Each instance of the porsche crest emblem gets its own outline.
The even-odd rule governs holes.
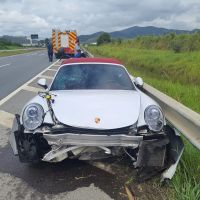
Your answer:
[[[100,123],[101,119],[98,117],[95,118],[95,123],[98,124]]]

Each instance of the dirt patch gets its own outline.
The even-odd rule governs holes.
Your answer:
[[[84,192],[93,185],[94,192],[97,188],[100,194],[108,195],[111,199],[120,200],[127,200],[127,195],[125,189],[125,185],[128,185],[132,189],[136,199],[139,200],[168,200],[171,192],[169,187],[163,186],[160,185],[160,179],[159,175],[152,179],[143,183],[136,182],[136,171],[133,166],[127,158],[111,158],[104,160],[93,162],[100,164],[93,167],[92,163],[89,164],[86,162],[75,160],[66,160],[60,163],[46,163],[42,162],[40,165],[30,166],[19,162],[18,157],[13,156],[12,150],[8,144],[6,147],[0,149],[1,154],[0,161],[0,173],[4,174],[8,174],[15,178],[19,178],[29,188],[35,192],[29,194],[43,197],[47,195],[51,195],[55,197],[72,192],[80,188],[85,188]],[[15,187],[19,186],[18,191],[28,191],[28,189],[24,189],[17,181]],[[2,183],[6,181],[5,176],[0,181]],[[6,194],[12,191],[12,187]],[[22,193],[16,193],[17,197]]]
[[[119,179],[122,184],[123,189],[126,184],[131,190],[136,200],[169,200],[171,196],[172,192],[170,188],[167,184],[163,185],[160,181],[160,174],[158,174],[154,177],[147,181],[143,182],[138,181],[137,172],[137,171],[132,164],[128,158],[114,158],[110,159],[104,160],[100,162],[94,162],[94,165],[116,176],[116,179]],[[127,197],[126,192],[121,195],[126,195],[126,199]]]

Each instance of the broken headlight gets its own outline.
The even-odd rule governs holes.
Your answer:
[[[150,130],[156,132],[161,131],[163,127],[164,123],[164,118],[163,114],[161,110],[158,106],[152,105],[150,106],[148,106],[145,110],[145,111],[144,115],[145,121],[147,124]]]
[[[43,121],[44,111],[41,105],[33,103],[33,104],[28,105],[24,110],[22,118],[23,126],[24,124],[25,129],[30,130],[34,130],[39,127],[42,123]]]

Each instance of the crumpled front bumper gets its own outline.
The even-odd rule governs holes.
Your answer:
[[[176,168],[183,152],[184,146],[179,134],[171,127],[167,125],[165,129],[165,135],[146,136],[130,135],[125,134],[109,135],[99,135],[83,134],[63,133],[59,134],[41,133],[32,134],[28,133],[24,133],[23,126],[20,125],[19,115],[17,115],[13,123],[13,126],[9,140],[12,148],[15,155],[19,155],[20,160],[23,162],[31,162],[32,160],[29,155],[22,156],[20,148],[21,143],[19,138],[23,138],[28,134],[35,145],[35,149],[31,152],[36,152],[38,155],[34,157],[34,161],[42,160],[49,162],[58,162],[68,158],[68,154],[72,152],[75,154],[80,151],[87,147],[91,147],[98,148],[104,151],[105,154],[112,154],[112,148],[118,147],[123,148],[138,149],[136,155],[137,157],[134,162],[135,167],[141,168],[145,168],[149,166],[157,166],[155,165],[164,166],[168,161],[171,164],[165,170],[162,174],[162,180],[167,179],[171,179],[176,171]],[[38,149],[46,145],[47,147],[45,151],[41,152]],[[35,136],[38,134],[40,139]],[[40,140],[43,142],[38,144]]]
[[[136,136],[122,135],[124,134],[118,135],[98,135],[82,134],[65,133],[61,134],[43,134],[43,137],[47,140],[50,145],[61,145],[65,146],[69,145],[84,146],[105,146],[109,147],[113,146],[126,147],[137,147],[139,144],[143,139],[143,137],[141,136]]]

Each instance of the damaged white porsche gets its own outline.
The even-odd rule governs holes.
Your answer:
[[[137,169],[150,171],[158,170],[162,171],[162,179],[168,178],[171,179],[174,174],[183,150],[183,144],[181,138],[174,129],[167,124],[162,111],[158,104],[144,93],[142,89],[143,83],[142,78],[135,78],[131,77],[123,65],[118,60],[103,58],[76,58],[63,61],[50,86],[47,86],[45,79],[40,79],[37,83],[46,89],[45,92],[39,92],[38,95],[28,102],[23,109],[21,115],[16,114],[12,131],[10,137],[10,141],[14,154],[19,156],[21,162],[35,163],[40,161],[53,162],[59,162],[69,158],[74,158],[82,160],[90,160],[106,158],[112,156],[122,156],[126,154],[131,160]]]

